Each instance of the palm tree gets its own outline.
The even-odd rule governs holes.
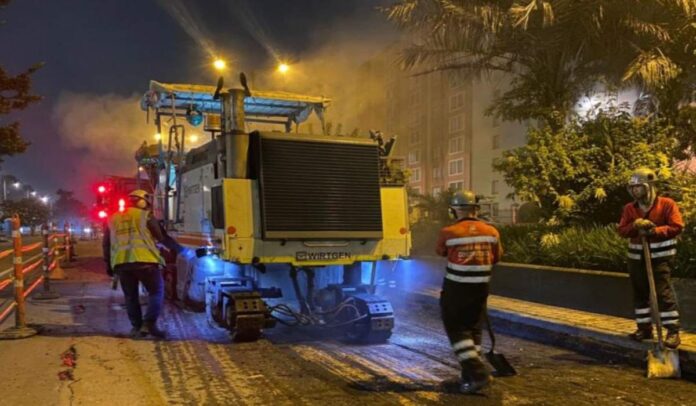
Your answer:
[[[490,109],[491,113],[508,120],[540,119],[555,127],[562,125],[580,96],[601,82],[611,86],[637,86],[656,100],[663,111],[677,110],[694,91],[696,62],[692,40],[696,35],[696,0],[519,0],[515,1],[475,0],[401,0],[383,9],[387,18],[414,35],[414,43],[403,51],[402,62],[406,68],[418,67],[421,73],[436,70],[461,70],[476,76],[497,71],[509,74],[512,80],[509,90],[498,98]]]

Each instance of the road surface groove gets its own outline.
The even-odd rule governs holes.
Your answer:
[[[170,334],[167,341],[131,340],[126,337],[129,327],[121,292],[110,290],[100,258],[84,256],[78,263],[78,269],[67,270],[71,279],[55,284],[64,297],[54,302],[32,302],[30,316],[47,327],[41,336],[26,340],[0,343],[0,377],[11,388],[33,387],[38,374],[46,384],[31,393],[31,403],[21,389],[13,389],[6,400],[7,404],[70,404],[70,393],[74,393],[71,404],[185,405],[428,405],[432,404],[511,405],[688,405],[696,398],[696,384],[681,380],[647,380],[640,369],[500,333],[498,351],[505,354],[518,370],[520,376],[496,379],[483,396],[466,396],[455,393],[459,367],[444,334],[437,304],[418,295],[404,293],[399,283],[379,288],[392,301],[396,314],[396,328],[388,343],[377,345],[355,345],[343,342],[340,335],[317,328],[294,328],[283,326],[268,330],[258,342],[232,344],[228,332],[209,326],[204,314],[188,312],[170,303],[165,304],[161,325]],[[71,391],[67,390],[68,382],[58,382],[55,375],[60,371],[59,354],[74,344],[79,356]],[[31,369],[32,362],[50,365],[42,370]],[[423,286],[412,286],[412,291],[422,290]],[[424,286],[435,293],[437,286]]]

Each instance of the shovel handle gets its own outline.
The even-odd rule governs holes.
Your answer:
[[[656,289],[649,247],[647,240],[645,236],[641,236],[641,241],[643,248],[643,254],[645,262],[650,292],[650,306],[652,318],[657,330],[658,347],[661,352],[664,348],[662,336],[662,326],[657,299]]]

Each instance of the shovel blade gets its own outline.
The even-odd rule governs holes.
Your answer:
[[[658,349],[650,350],[648,353],[648,359],[647,378],[680,378],[681,374],[678,351],[666,348],[662,350]]]
[[[504,377],[517,375],[517,371],[515,369],[504,356],[503,354],[500,354],[490,351],[484,354],[487,360],[494,369],[494,376]]]

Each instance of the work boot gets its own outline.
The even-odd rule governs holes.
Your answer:
[[[473,394],[477,393],[484,388],[490,383],[491,379],[489,375],[485,375],[474,380],[470,380],[462,381],[459,388],[460,392],[464,394]]]
[[[665,346],[671,349],[675,349],[680,345],[681,341],[678,329],[668,329],[664,342]]]
[[[145,335],[150,335],[156,338],[162,339],[166,338],[166,333],[162,330],[157,327],[156,322],[152,321],[145,321],[140,331]]]
[[[461,363],[462,367],[460,390],[461,393],[470,394],[476,393],[489,384],[491,379],[490,374],[486,367],[479,358],[472,358]]]
[[[636,331],[628,335],[632,340],[640,342],[646,340],[652,339],[653,338],[652,327],[645,328],[643,327],[638,327]]]
[[[145,335],[146,334],[141,331],[141,327],[132,327],[131,331],[130,329],[129,337],[133,339],[139,339],[144,337]]]

